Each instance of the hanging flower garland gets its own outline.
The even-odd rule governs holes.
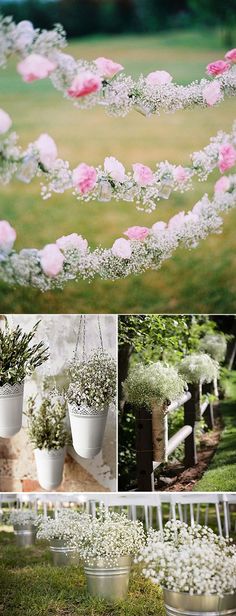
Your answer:
[[[142,75],[136,80],[119,72],[123,71],[123,66],[109,59],[100,57],[91,62],[76,60],[70,55],[60,51],[66,44],[65,34],[62,27],[58,25],[50,31],[35,29],[30,21],[23,21],[15,24],[10,17],[0,19],[0,66],[4,66],[9,56],[16,53],[21,56],[21,61],[17,64],[17,69],[23,80],[28,83],[38,79],[50,77],[52,84],[79,108],[85,108],[103,105],[109,114],[123,117],[127,115],[132,108],[147,116],[155,114],[159,115],[161,111],[168,113],[183,109],[188,109],[198,106],[203,107],[212,106],[223,100],[225,96],[232,96],[236,94],[236,70],[233,64],[236,60],[236,49],[229,50],[226,55],[224,60],[218,60],[208,65],[206,71],[208,76],[213,77],[212,81],[205,79],[194,81],[188,85],[184,86],[173,83],[171,74],[164,70],[153,71],[146,76]]]
[[[58,158],[58,150],[54,141],[48,134],[43,134],[23,151],[17,144],[18,138],[15,132],[5,136],[11,125],[11,118],[5,111],[0,109],[0,134],[2,138],[0,142],[0,179],[5,184],[9,183],[14,176],[27,184],[37,176],[44,179],[41,191],[43,199],[49,199],[53,193],[63,193],[71,188],[75,197],[80,201],[88,202],[93,201],[110,201],[110,200],[135,202],[138,210],[153,211],[161,198],[168,199],[171,193],[178,190],[184,192],[192,188],[192,178],[196,175],[202,181],[206,180],[211,172],[217,167],[222,173],[231,168],[236,162],[236,123],[234,123],[230,135],[220,130],[204,149],[193,153],[190,157],[192,164],[188,166],[174,165],[165,161],[156,164],[156,171],[141,163],[132,164],[133,172],[127,172],[123,164],[112,156],[106,157],[103,166],[94,167],[82,162],[75,169],[71,170],[68,162]],[[222,178],[218,183],[221,190]]]
[[[57,239],[55,243],[48,244],[42,250],[32,249],[24,249],[17,253],[12,249],[17,234],[7,221],[0,221],[0,279],[10,284],[37,287],[44,291],[52,288],[61,287],[69,280],[91,279],[98,275],[103,279],[109,279],[113,280],[126,277],[132,274],[138,274],[150,269],[159,269],[164,261],[172,256],[173,252],[180,246],[191,249],[196,248],[200,241],[207,238],[210,233],[219,233],[223,222],[220,214],[226,213],[236,206],[236,175],[223,176],[224,184],[220,190],[216,190],[214,197],[211,202],[206,193],[190,212],[180,212],[171,218],[168,223],[161,221],[154,224],[151,228],[135,226],[129,228],[123,233],[127,238],[117,238],[110,249],[97,248],[93,251],[89,249],[87,240],[76,233]]]

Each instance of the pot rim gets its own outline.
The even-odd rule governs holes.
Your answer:
[[[185,597],[217,597],[222,598],[217,593],[213,593],[209,594],[205,593],[197,594],[198,593],[190,594],[189,592],[185,592],[171,589],[165,588],[167,587],[162,586],[162,590],[170,593],[174,593],[179,595],[183,595]],[[233,593],[224,593],[224,597],[231,597],[236,596],[236,588]]]

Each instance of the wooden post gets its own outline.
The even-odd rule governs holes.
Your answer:
[[[167,405],[163,403],[156,403],[152,405],[152,430],[153,452],[153,460],[159,463],[167,462],[168,435],[168,420]]]
[[[188,425],[192,427],[192,431],[190,435],[185,439],[185,449],[184,464],[186,468],[188,468],[197,464],[196,436],[196,432],[197,422],[199,418],[199,407],[200,401],[199,388],[198,384],[189,384],[189,390],[191,394],[191,398],[185,402],[184,407],[184,425]]]
[[[210,401],[203,416],[207,427],[207,430],[212,430],[214,427],[214,416],[213,403],[214,402]],[[213,394],[213,383],[206,383],[202,385],[202,393],[205,394]]]
[[[152,435],[152,416],[150,411],[145,408],[137,407],[135,411],[136,423],[136,451],[137,473],[137,487],[138,491],[152,491],[153,456]]]

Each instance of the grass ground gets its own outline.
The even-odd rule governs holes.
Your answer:
[[[227,379],[226,386],[226,399],[220,403],[220,411],[224,425],[220,441],[215,454],[209,466],[209,468],[202,478],[196,485],[194,490],[200,492],[207,492],[216,491],[220,492],[225,491],[225,492],[236,491],[236,370],[231,375],[230,379]]]
[[[60,156],[69,160],[72,167],[82,160],[90,164],[100,164],[106,155],[114,155],[129,167],[137,160],[152,166],[159,160],[168,159],[173,162],[186,164],[190,153],[203,147],[219,129],[230,130],[235,114],[235,100],[228,100],[218,107],[202,111],[196,110],[147,119],[133,111],[125,119],[106,117],[103,109],[78,111],[56,91],[48,80],[25,85],[15,71],[14,62],[10,62],[8,70],[1,72],[1,106],[11,114],[23,145],[35,139],[42,132],[48,132],[57,142]],[[173,258],[164,264],[161,270],[115,282],[96,280],[89,284],[85,281],[68,284],[64,290],[44,294],[32,289],[12,288],[0,283],[0,302],[2,312],[114,312],[186,312],[227,313],[236,310],[235,256],[233,251],[236,213],[232,212],[226,217],[223,235],[214,236],[204,242],[195,251],[178,250]],[[150,225],[158,219],[166,220],[179,210],[191,208],[207,189],[211,195],[216,174],[205,184],[195,183],[195,191],[183,194],[174,194],[168,202],[161,202],[157,212],[149,215],[136,211],[134,205],[127,203],[106,203],[80,204],[68,194],[54,196],[44,203],[41,199],[37,180],[28,187],[16,181],[1,189],[0,216],[9,220],[18,231],[17,249],[34,246],[38,248],[62,235],[76,231],[87,238],[92,247],[99,245],[108,246],[132,224]],[[220,38],[216,32],[189,32],[185,31],[153,36],[94,38],[72,43],[69,50],[78,57],[93,58],[101,55],[110,56],[124,65],[126,72],[136,75],[160,68],[168,70],[178,82],[185,83],[203,76],[207,62],[224,55]]]
[[[82,570],[78,567],[73,566],[66,568],[52,567],[49,551],[41,544],[25,549],[15,547],[12,533],[2,533],[0,535],[1,552],[0,559],[0,584],[1,588],[0,607],[0,613],[7,616],[137,616],[164,616],[165,613],[160,588],[143,579],[135,568],[131,574],[130,589],[126,600],[114,603],[92,598],[87,594],[85,580]]]

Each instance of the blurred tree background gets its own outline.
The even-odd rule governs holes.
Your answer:
[[[0,0],[1,12],[5,15],[11,15],[18,21],[25,19],[31,20],[35,26],[42,28],[50,28],[57,22],[62,23],[69,37],[79,37],[98,34],[151,33],[170,29],[195,27],[219,27],[219,31],[225,44],[230,45],[233,41],[233,36],[236,23],[236,0],[228,0],[226,4],[220,0],[164,0],[114,0]]]

